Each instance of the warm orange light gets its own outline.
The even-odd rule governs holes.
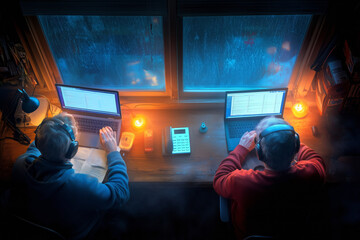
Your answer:
[[[134,117],[132,121],[132,124],[135,129],[142,129],[146,124],[146,122],[145,117],[138,115]]]
[[[136,119],[134,123],[136,127],[140,127],[143,126],[144,123],[143,119]]]
[[[300,101],[296,103],[292,106],[292,111],[295,117],[300,118],[301,118],[305,117],[308,113],[309,109],[308,110],[308,105],[304,102],[302,101]]]
[[[303,111],[303,109],[304,109],[302,104],[298,103],[297,105],[296,103],[294,107],[297,112]]]

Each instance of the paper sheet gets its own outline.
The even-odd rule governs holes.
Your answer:
[[[98,149],[93,148],[79,147],[77,154],[75,155],[73,159],[71,159],[71,163],[73,164],[73,168],[76,173],[81,173],[88,174],[92,176],[97,178],[99,182],[102,182],[104,178],[107,171],[107,158],[106,153],[104,150]]]
[[[74,158],[78,159],[87,160],[89,157],[92,150],[92,148],[80,147],[79,146],[77,153],[74,157]]]
[[[89,164],[87,161],[82,167],[80,173],[83,173],[88,174],[92,176],[97,178],[99,182],[102,182],[104,179],[107,169],[107,168],[99,166]]]
[[[81,159],[72,158],[70,162],[73,164],[73,168],[76,173],[79,173],[82,167],[85,162],[85,160]]]

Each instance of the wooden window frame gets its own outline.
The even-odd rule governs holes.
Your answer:
[[[309,68],[314,60],[321,45],[321,35],[325,34],[324,26],[326,18],[324,14],[327,8],[327,3],[321,0],[307,1],[306,0],[293,2],[291,1],[262,1],[260,0],[246,1],[226,0],[228,1],[210,0],[205,2],[200,0],[178,0],[178,33],[178,69],[179,99],[190,101],[195,99],[204,101],[218,101],[223,102],[225,97],[224,91],[212,91],[206,92],[184,91],[183,86],[182,73],[183,69],[182,62],[182,18],[192,16],[192,17],[201,16],[233,16],[256,15],[295,15],[308,14],[312,16],[307,32],[305,36],[291,75],[288,86],[289,93],[291,99],[304,96],[311,90],[311,83],[315,73]]]
[[[105,5],[109,10],[106,15],[157,16],[163,16],[165,75],[166,91],[140,91],[118,90],[120,96],[130,102],[189,103],[193,102],[202,103],[224,102],[224,92],[187,92],[183,91],[182,70],[182,18],[188,16],[227,16],[263,14],[313,14],[307,34],[306,34],[288,86],[290,95],[305,96],[311,87],[313,72],[309,67],[316,55],[320,45],[321,36],[324,30],[325,12],[324,1],[301,1],[294,3],[287,1],[274,1],[270,7],[268,1],[255,0],[250,2],[244,1],[229,0],[225,1],[213,0],[208,1],[194,0],[157,0],[162,4],[166,3],[163,11],[155,10],[147,0],[134,0],[133,4],[126,1],[116,2],[116,7],[111,6],[114,2],[87,0],[93,4],[86,10],[84,15],[100,15],[97,4]],[[54,5],[42,7],[36,6],[31,8],[31,2],[39,2],[35,0],[26,2],[28,7],[24,14],[28,28],[22,36],[25,48],[30,54],[30,61],[34,66],[34,71],[40,82],[40,86],[52,91],[56,90],[53,83],[62,83],[61,77],[44,35],[37,17],[29,15],[41,15],[38,11],[52,15],[57,13],[49,10],[54,9]],[[56,12],[75,14],[71,1],[64,1]],[[140,5],[136,5],[138,1]]]

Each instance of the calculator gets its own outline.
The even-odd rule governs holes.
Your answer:
[[[191,153],[190,145],[189,128],[187,127],[182,127],[180,128],[170,128],[173,147],[172,154],[187,154]]]

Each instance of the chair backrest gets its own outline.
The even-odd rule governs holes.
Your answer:
[[[48,240],[64,240],[66,239],[63,235],[56,231],[47,227],[38,224],[28,220],[24,218],[14,214],[11,215],[13,226],[14,226],[16,230],[12,233],[14,237],[14,239],[27,239]]]
[[[231,223],[231,200],[229,199],[227,199],[221,196],[219,196],[220,200],[220,217],[221,221],[227,223]],[[272,236],[258,235],[251,235],[246,237],[242,240],[258,240],[273,239],[273,237]]]
[[[274,238],[270,236],[256,235],[251,235],[246,237],[242,240],[263,240],[274,239]]]
[[[220,200],[220,218],[222,222],[231,222],[231,207],[230,200],[225,198],[221,196],[219,196]]]

